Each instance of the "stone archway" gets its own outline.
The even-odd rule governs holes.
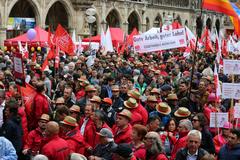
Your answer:
[[[155,18],[153,23],[153,27],[158,27],[162,26],[162,22],[163,24],[162,19],[162,18],[160,14],[158,12],[158,14]]]
[[[212,26],[212,21],[209,17],[206,21],[206,25],[207,29],[211,30]]]
[[[52,4],[47,13],[46,19],[45,22],[46,27],[51,27],[51,30],[56,30],[58,24],[61,24],[64,28],[69,29],[69,14],[67,10],[65,5],[60,1],[56,1],[56,2]]]
[[[130,34],[133,30],[135,27],[139,32],[139,17],[136,11],[134,11],[129,15],[128,20],[128,33]]]
[[[12,6],[7,18],[7,26],[8,24],[7,31],[7,38],[10,38],[15,37],[26,32],[28,29],[33,28],[40,23],[39,12],[37,9],[38,8],[34,2],[29,0],[19,0],[13,3],[12,2]]]
[[[114,10],[111,10],[108,14],[106,18],[107,25],[110,27],[120,27],[121,26],[120,17],[118,11],[116,9],[112,9]]]

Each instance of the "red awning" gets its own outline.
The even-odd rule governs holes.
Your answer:
[[[34,38],[31,42],[27,37],[27,33],[21,35],[14,38],[8,39],[4,41],[4,45],[7,46],[18,46],[18,41],[22,42],[23,44],[28,43],[28,45],[37,46],[45,47],[47,46],[48,38],[48,32],[38,26],[34,28],[36,31],[36,35],[35,40]]]

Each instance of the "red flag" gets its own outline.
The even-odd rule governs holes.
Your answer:
[[[222,53],[224,56],[228,56],[227,47],[227,43],[225,39],[222,39]]]
[[[209,30],[206,28],[201,38],[201,41],[206,43],[204,43],[205,47],[205,50],[208,52],[213,52],[214,51],[213,48],[212,43],[210,37]]]
[[[65,29],[59,24],[56,30],[55,36],[56,46],[60,47],[58,48],[65,52],[69,55],[74,55],[74,46],[75,46],[72,40],[72,39]]]
[[[175,21],[172,23],[172,29],[178,29],[182,28],[181,24],[179,22]]]
[[[42,65],[41,70],[42,71],[46,70],[45,69],[48,65],[48,60],[53,59],[55,56],[53,51],[51,50],[53,49],[50,49],[47,56]]]
[[[27,115],[30,115],[31,111],[31,106],[33,102],[33,100],[37,93],[34,87],[33,88],[30,84],[26,83],[26,87],[23,87],[18,85],[18,88],[21,93],[23,101],[24,101],[25,109]]]
[[[56,52],[55,61],[55,65],[54,63],[55,68],[59,68],[60,59],[59,55],[59,51],[60,51],[58,46],[56,46]]]
[[[127,44],[133,46],[133,38],[134,36],[139,34],[137,29],[135,28],[134,28],[130,35],[127,37]]]

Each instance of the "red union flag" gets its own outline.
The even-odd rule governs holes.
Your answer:
[[[21,93],[25,106],[25,110],[28,116],[31,112],[31,106],[33,102],[33,100],[37,93],[34,87],[33,88],[30,84],[26,83],[26,87],[22,87],[18,85],[18,88]]]
[[[56,42],[56,46],[60,47],[58,48],[65,52],[69,55],[74,55],[74,46],[75,46],[72,40],[72,39],[65,29],[59,24],[56,30],[55,37]]]

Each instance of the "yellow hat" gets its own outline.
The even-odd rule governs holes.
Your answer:
[[[102,103],[101,102],[101,98],[98,96],[94,96],[89,100],[92,102]]]
[[[124,106],[130,109],[137,108],[138,106],[136,99],[130,97],[127,101],[124,101]]]
[[[178,111],[175,111],[174,115],[177,117],[187,117],[191,115],[191,112],[186,108],[184,107],[180,107],[176,110]]]
[[[122,111],[118,113],[118,115],[123,116],[129,119],[130,120],[131,120],[132,114],[129,110],[125,109],[122,110]]]
[[[87,92],[96,91],[97,89],[92,85],[87,85],[85,88],[86,93]]]
[[[61,124],[63,124],[74,127],[78,126],[76,119],[70,116],[66,116],[63,121],[60,121]]]
[[[163,102],[160,102],[160,103],[156,105],[156,110],[160,113],[166,115],[167,115],[171,112],[171,108],[170,107],[167,103]]]
[[[148,96],[147,99],[148,102],[157,102],[157,98],[154,96]]]
[[[50,120],[50,116],[47,114],[42,114],[39,120],[49,121]]]
[[[71,106],[69,110],[72,111],[80,113],[80,107],[77,105],[73,105],[72,108]]]
[[[132,90],[128,91],[128,96],[129,96],[137,100],[139,100],[141,95],[139,91],[135,89],[136,90]]]

